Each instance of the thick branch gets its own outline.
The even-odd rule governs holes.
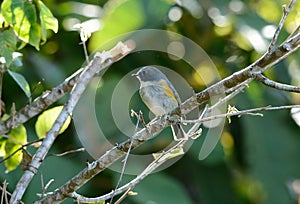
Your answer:
[[[48,132],[41,145],[33,157],[32,161],[29,166],[29,169],[25,171],[23,175],[19,181],[13,193],[11,198],[10,203],[18,203],[21,199],[27,187],[43,161],[47,153],[51,147],[65,121],[72,112],[80,97],[81,96],[90,80],[94,77],[96,73],[110,65],[114,62],[120,59],[129,53],[129,48],[120,42],[117,46],[107,52],[99,53],[96,54],[92,62],[85,68],[73,89],[71,93],[70,97],[57,118],[54,124]]]
[[[300,32],[299,32],[290,38],[276,49],[269,53],[264,54],[261,58],[252,64],[245,68],[231,75],[217,83],[213,85],[198,93],[181,104],[180,109],[179,107],[172,112],[172,114],[182,112],[182,114],[186,114],[199,105],[209,100],[210,97],[222,94],[227,90],[238,85],[246,80],[253,80],[256,75],[260,74],[274,65],[281,61],[294,52],[300,47]]]
[[[62,83],[56,87],[50,90],[46,91],[32,102],[13,115],[11,116],[6,120],[0,123],[0,135],[3,135],[9,131],[17,126],[26,122],[30,119],[37,115],[47,108],[49,106],[58,100],[71,90],[82,72],[83,68],[81,68],[71,76],[68,78]]]

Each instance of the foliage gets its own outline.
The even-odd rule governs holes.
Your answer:
[[[12,0],[4,0],[1,6],[1,13],[5,21],[4,24],[5,26],[9,25],[13,28],[17,37],[25,43],[28,43],[33,46],[39,51],[39,46],[41,42],[44,43],[47,37],[47,29],[53,30],[54,32],[58,32],[58,23],[56,18],[54,18],[51,12],[44,4],[41,0],[32,1]]]
[[[52,108],[45,111],[39,116],[36,123],[35,124],[35,129],[38,137],[41,138],[45,137],[46,133],[50,130],[56,119],[61,111],[63,107],[64,106],[59,106]],[[70,123],[71,119],[69,116],[68,119],[67,119],[59,133],[60,134],[62,133],[66,130]]]

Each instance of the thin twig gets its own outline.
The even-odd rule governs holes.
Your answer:
[[[172,150],[173,150],[179,146],[184,144],[187,140],[181,140],[172,147],[167,151],[162,154],[147,166],[145,170],[134,179],[128,183],[119,188],[115,189],[115,191],[109,193],[98,197],[90,198],[85,197],[75,192],[71,194],[73,198],[80,201],[84,203],[93,203],[103,201],[111,198],[116,195],[120,194],[125,191],[129,189],[131,189],[136,185],[148,175],[151,173],[167,160],[169,160],[168,154],[172,152]]]
[[[48,189],[52,182],[54,182],[54,179],[50,179],[46,185],[44,185],[44,181],[42,172],[40,173],[41,179],[42,190],[41,194],[36,194],[41,198],[43,198],[45,195],[46,190]]]
[[[131,190],[132,190],[132,188],[128,188],[125,192],[114,204],[119,204],[129,195]]]
[[[7,184],[6,180],[4,180],[3,184],[3,188],[0,184],[0,189],[2,192],[1,198],[1,202],[0,203],[3,204],[3,200],[5,199],[6,204],[10,203],[8,201],[8,199],[9,201],[8,196],[11,196],[11,193],[8,191],[7,190],[8,182]],[[20,203],[20,204],[24,204],[21,200]]]
[[[68,78],[64,80],[64,82],[55,87],[50,90],[45,91],[42,95],[37,98],[31,103],[27,105],[4,121],[0,123],[0,135],[3,135],[8,132],[14,127],[24,123],[26,122],[33,117],[37,115],[47,108],[62,97],[73,88],[74,85],[77,81],[79,77],[83,70],[83,68],[81,68],[69,77]]]
[[[1,192],[2,190],[1,198],[1,202],[0,203],[3,204],[4,198],[4,197],[6,194],[6,180],[4,180],[3,184],[3,188],[1,185],[0,188]]]
[[[80,152],[84,152],[85,150],[85,148],[81,148],[77,149],[71,150],[58,154],[49,154],[45,157],[54,156],[59,157],[74,153]]]
[[[265,85],[276,89],[285,91],[289,92],[293,92],[300,93],[300,87],[298,87],[290,85],[277,82],[274,81],[269,79],[262,74],[257,74],[256,77],[257,80],[261,82]]]
[[[26,143],[27,144],[22,145],[12,153],[8,156],[0,161],[0,163],[4,162],[4,161],[9,159],[10,158],[18,152],[25,148],[26,147],[39,142],[43,141],[44,138],[42,138],[40,139]]]
[[[44,185],[44,180],[42,172],[40,172],[40,177],[42,189],[41,196],[42,199],[44,196],[45,191],[44,188],[45,190]]]
[[[118,188],[122,180],[125,170],[126,166],[129,156],[132,146],[133,142],[133,140],[131,140],[130,144],[124,159],[123,162],[122,171],[121,169],[120,178],[118,180],[117,184],[113,192]],[[137,122],[135,128],[135,132],[133,133],[136,133],[137,132],[140,120],[142,120],[141,117],[141,111],[139,115],[136,115],[137,119]],[[110,200],[109,204],[113,204],[112,203],[114,197],[114,192],[113,194]]]
[[[214,104],[210,107],[208,108],[207,112],[208,112],[217,107],[223,104],[228,102],[229,101],[244,90],[245,87],[248,87],[249,82],[250,84],[251,79],[249,79],[245,81],[241,84],[241,86],[234,87],[237,89],[233,91],[229,94],[223,98],[221,98],[218,102]]]
[[[87,50],[86,46],[86,42],[84,41],[83,41],[83,45],[84,53],[86,60],[87,63],[90,63]]]
[[[283,15],[275,32],[270,44],[269,45],[268,49],[268,53],[272,53],[271,52],[275,45],[278,39],[279,35],[281,31],[285,21],[292,7],[296,0],[291,0],[289,5],[287,8],[286,5],[284,5],[282,6],[283,10]]]
[[[183,120],[182,122],[186,123],[190,123],[192,124],[197,123],[201,123],[221,118],[229,117],[234,116],[241,116],[246,114],[251,115],[256,115],[261,116],[261,114],[253,114],[254,112],[265,111],[278,110],[296,108],[300,108],[300,105],[290,105],[286,106],[278,106],[274,107],[270,106],[256,108],[244,110],[239,110],[235,112],[233,112],[222,114],[210,116],[204,118],[199,120],[200,119],[194,120]]]
[[[106,200],[110,199],[113,196],[120,194],[125,191],[129,191],[132,189],[147,176],[164,163],[170,159],[170,154],[172,154],[172,151],[179,147],[184,145],[187,141],[188,140],[182,140],[176,143],[176,144],[166,151],[162,153],[149,164],[144,170],[141,174],[140,174],[134,179],[128,183],[119,188],[115,189],[114,191],[104,195],[98,197],[90,198],[81,195],[75,192],[71,193],[71,197],[84,203],[100,202]],[[190,129],[187,134],[191,135],[199,128],[200,124],[198,123],[193,125]],[[207,106],[205,108],[199,117],[200,120],[206,114]]]
[[[4,195],[5,203],[8,204],[8,197],[7,186],[8,182],[7,184],[6,179],[3,183],[3,192],[2,192]]]

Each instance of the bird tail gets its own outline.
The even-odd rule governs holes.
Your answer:
[[[172,131],[173,135],[175,141],[186,140],[188,139],[188,135],[185,132],[180,124],[175,124],[171,126]]]

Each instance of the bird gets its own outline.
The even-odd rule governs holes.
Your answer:
[[[153,66],[146,66],[141,68],[140,68],[138,72],[132,75],[138,79],[140,83],[139,93],[142,100],[150,110],[156,116],[161,116],[170,112],[179,106],[181,102],[179,95],[174,87],[165,74],[158,69]],[[173,137],[175,141],[185,140],[189,139],[187,135],[180,124],[176,123],[171,125],[172,133],[173,133]]]

